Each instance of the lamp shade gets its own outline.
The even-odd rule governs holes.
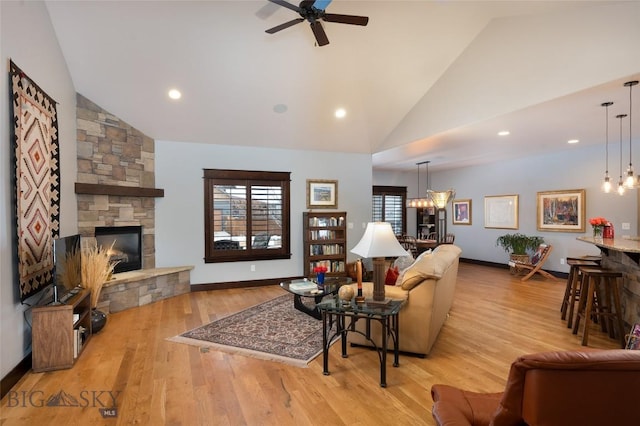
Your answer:
[[[455,191],[451,189],[446,191],[439,191],[427,190],[427,196],[430,197],[433,202],[437,208],[441,209],[445,208],[447,204],[455,195]]]
[[[391,257],[407,256],[409,254],[399,243],[389,222],[368,222],[365,232],[362,238],[351,251],[351,252],[364,258]]]

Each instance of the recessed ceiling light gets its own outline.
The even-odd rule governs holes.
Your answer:
[[[572,144],[580,143],[579,142],[579,140],[577,139],[570,139],[572,140],[568,140],[567,143]]]
[[[343,108],[338,108],[335,112],[335,117],[338,118],[344,118],[346,115],[346,110]]]
[[[501,136],[505,136],[510,134],[510,132],[506,130],[498,132],[498,135]]]
[[[168,95],[170,98],[175,100],[180,99],[182,95],[180,91],[176,89],[171,89],[170,91],[169,89]]]

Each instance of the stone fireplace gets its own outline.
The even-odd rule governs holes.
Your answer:
[[[154,157],[154,140],[150,138],[79,94],[77,94],[77,184],[93,185],[96,193],[77,193],[78,219],[78,231],[84,237],[93,237],[95,226],[142,226],[144,230],[143,239],[143,265],[147,268],[155,268],[155,198],[122,194],[107,189],[111,188],[153,188],[155,184]],[[97,185],[101,185],[107,190],[99,191]]]
[[[113,312],[190,291],[190,270],[192,266],[164,268],[155,268],[155,198],[164,196],[164,191],[155,188],[154,140],[103,109],[80,94],[77,94],[77,182],[75,186],[77,198],[78,220],[78,231],[86,241],[95,238],[94,232],[96,227],[142,227],[142,261],[143,269],[139,272],[125,272],[104,286],[98,306],[103,310]]]

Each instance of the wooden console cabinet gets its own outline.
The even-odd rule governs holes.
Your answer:
[[[323,265],[327,267],[327,276],[346,276],[346,258],[347,254],[346,237],[346,212],[303,212],[303,239],[304,261],[304,273],[306,277],[311,277],[314,275],[313,270],[314,266]]]
[[[65,304],[36,306],[32,310],[32,369],[37,372],[71,368],[92,336],[91,319],[90,290],[84,289],[68,300]]]

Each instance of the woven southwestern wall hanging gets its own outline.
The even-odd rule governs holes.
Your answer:
[[[59,204],[60,182],[58,132],[56,102],[51,98],[11,61],[10,66],[10,75],[12,90],[13,130],[13,162],[12,179],[14,183],[15,229],[18,266],[17,271],[21,302],[53,282],[53,265],[52,242],[59,234]]]

